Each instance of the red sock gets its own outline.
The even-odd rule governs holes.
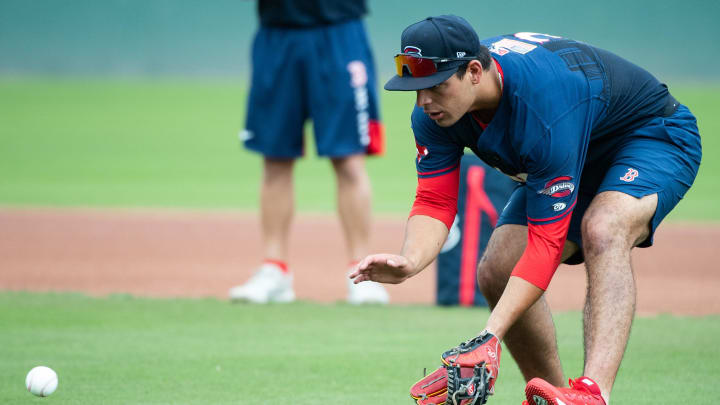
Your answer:
[[[285,261],[278,260],[272,259],[265,259],[263,264],[271,264],[276,266],[281,269],[283,273],[287,274],[288,272],[288,267]]]

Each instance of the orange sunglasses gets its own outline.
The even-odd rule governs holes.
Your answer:
[[[454,61],[466,61],[475,60],[475,57],[444,58],[434,57],[425,57],[414,54],[400,53],[395,56],[395,60],[397,75],[401,77],[404,76],[404,68],[405,66],[412,77],[426,77],[434,74],[438,72],[438,64]]]

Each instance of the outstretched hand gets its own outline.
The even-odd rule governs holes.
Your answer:
[[[389,254],[375,254],[366,257],[357,264],[354,270],[349,276],[353,280],[355,284],[365,281],[372,281],[389,284],[399,284],[417,273],[412,263],[404,256]]]

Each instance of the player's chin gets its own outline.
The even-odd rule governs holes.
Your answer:
[[[433,119],[436,123],[438,126],[445,127],[449,127],[455,124],[458,120],[458,119],[451,115],[450,116],[447,112],[443,112],[437,119]]]

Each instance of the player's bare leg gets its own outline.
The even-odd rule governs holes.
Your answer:
[[[336,173],[338,210],[346,241],[349,263],[366,256],[369,249],[369,237],[371,222],[371,191],[369,178],[365,169],[364,155],[353,155],[342,158],[333,159],[332,163]],[[352,304],[385,304],[389,302],[389,295],[383,286],[375,282],[367,281],[356,285],[348,277],[348,302]]]
[[[241,302],[263,303],[274,302],[292,302],[296,298],[292,285],[292,277],[285,264],[287,260],[289,230],[294,210],[292,173],[294,161],[289,159],[281,160],[265,158],[264,163],[264,172],[261,187],[261,198],[260,205],[264,263],[248,281],[243,284],[232,287],[228,293],[231,300]]]
[[[287,261],[289,232],[294,210],[293,172],[294,160],[290,159],[279,160],[266,158],[264,162],[264,171],[261,188],[261,223],[263,239],[263,248],[264,258],[283,261]]]
[[[584,375],[594,379],[601,388],[605,401],[609,403],[610,393],[628,341],[636,303],[636,292],[634,275],[632,270],[630,253],[632,248],[647,238],[649,234],[649,224],[657,206],[657,195],[653,194],[639,199],[613,190],[599,194],[594,198],[583,219],[582,228],[583,246],[588,276],[588,286],[584,314],[585,360]]]
[[[348,262],[354,261],[366,256],[369,251],[369,238],[371,223],[371,190],[370,181],[365,166],[364,155],[359,154],[345,157],[332,159],[332,164],[336,175],[337,185],[337,208],[346,242],[348,257]]]
[[[561,386],[565,383],[558,353],[554,323],[545,299],[541,297],[508,331],[504,338],[505,343],[527,381],[534,377],[540,377],[553,384]],[[523,253],[527,242],[527,227],[519,225],[503,225],[496,229],[489,240],[487,248],[478,266],[478,283],[491,308],[495,306],[500,298],[515,265]],[[567,241],[563,254],[563,260],[578,250],[577,244]]]

